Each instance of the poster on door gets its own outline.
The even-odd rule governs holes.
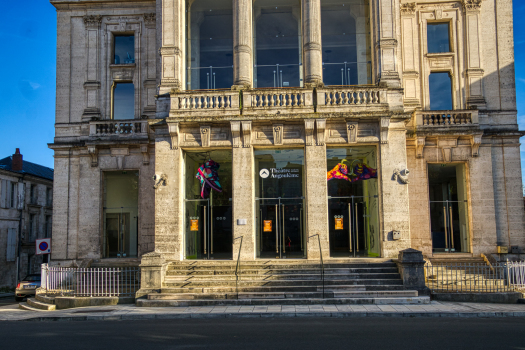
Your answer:
[[[272,232],[272,220],[264,220],[264,232]]]
[[[190,231],[199,231],[199,220],[197,219],[191,219],[190,223],[191,223],[190,227]]]
[[[344,229],[343,224],[343,218],[335,218],[335,230],[342,230]]]

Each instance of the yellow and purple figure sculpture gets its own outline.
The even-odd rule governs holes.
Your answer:
[[[343,164],[348,160],[344,159],[331,170],[327,174],[327,181],[334,179],[340,179],[352,182],[377,178],[377,170],[369,167],[365,164],[358,160],[353,161],[350,167],[350,174],[348,166]]]

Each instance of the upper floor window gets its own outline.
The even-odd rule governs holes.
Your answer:
[[[452,95],[452,81],[449,73],[445,72],[438,72],[436,73],[431,73],[429,77],[429,88],[430,106],[430,110],[453,110]]]
[[[29,234],[28,241],[32,242],[33,241],[36,239],[36,215],[34,214],[30,214],[29,217]]]
[[[51,215],[47,215],[45,219],[45,238],[50,238],[52,235],[52,217]]]
[[[135,48],[134,35],[118,35],[114,37],[114,64],[131,64],[135,63]]]
[[[187,81],[188,89],[194,90],[201,89],[211,89],[230,88],[233,84],[233,13],[231,0],[197,0],[188,2],[187,48],[188,58]]]
[[[16,206],[17,185],[17,183],[13,182],[12,182],[10,184],[9,203],[9,207],[11,208],[15,208]]]
[[[33,183],[30,187],[30,203],[33,204],[37,204],[37,186],[34,184]]]
[[[427,43],[428,53],[444,53],[451,52],[450,39],[450,28],[449,23],[427,23]]]
[[[49,207],[51,207],[53,203],[53,189],[51,188],[47,188],[46,191],[46,205]]]
[[[301,5],[299,0],[255,0],[253,13],[254,17],[255,37],[253,41],[255,46],[254,59],[254,87],[303,87],[301,37]]]
[[[112,119],[134,119],[135,91],[133,83],[123,82],[125,83],[114,83],[112,94]]]
[[[321,20],[323,72],[323,81],[325,85],[348,85],[371,84],[371,62],[369,12],[369,0],[350,1],[346,0],[321,0]]]

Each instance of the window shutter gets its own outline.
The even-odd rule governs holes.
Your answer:
[[[5,180],[1,180],[0,183],[1,183],[0,192],[0,208],[6,208],[7,206],[7,181]]]
[[[16,229],[10,228],[8,230],[7,244],[6,259],[7,262],[13,262],[15,261],[16,253]]]
[[[24,190],[24,183],[18,183],[17,194],[17,209],[22,210],[24,209],[24,205],[25,203],[24,199],[25,195]]]

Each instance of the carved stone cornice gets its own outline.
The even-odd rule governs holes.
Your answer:
[[[394,38],[385,38],[387,39],[382,39],[376,42],[376,47],[397,47],[398,43],[398,41]]]
[[[416,10],[416,4],[415,2],[413,3],[409,3],[401,4],[401,9],[400,7],[401,13],[401,15],[410,16],[415,14]]]
[[[144,22],[146,26],[154,26],[156,23],[156,13],[147,13],[145,14],[144,15]]]
[[[99,28],[101,24],[102,20],[102,16],[100,15],[87,15],[83,17],[83,20],[86,27],[97,28]]]
[[[315,120],[313,119],[306,119],[304,120],[305,124],[305,142],[307,146],[312,146],[313,144],[313,137],[315,125]]]
[[[482,0],[462,0],[463,8],[464,6],[465,11],[478,11],[482,8],[481,7]]]

